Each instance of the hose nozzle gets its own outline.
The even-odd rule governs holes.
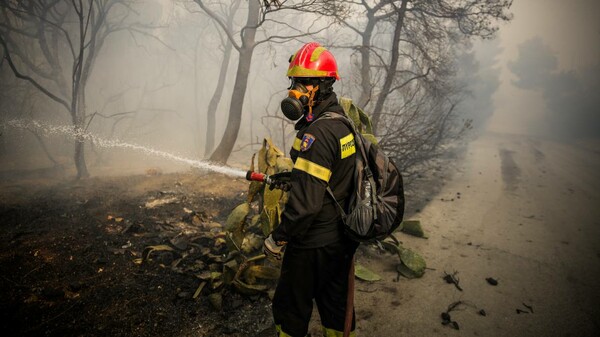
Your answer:
[[[271,178],[267,174],[256,172],[251,171],[247,171],[246,176],[247,181],[252,181],[263,182],[267,184],[271,184],[272,183]]]

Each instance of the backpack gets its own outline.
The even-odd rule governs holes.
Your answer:
[[[337,205],[343,221],[345,234],[351,239],[358,242],[364,242],[384,239],[397,229],[402,221],[404,213],[404,196],[402,176],[396,165],[377,145],[368,116],[359,108],[352,104],[351,100],[346,98],[340,98],[340,103],[348,116],[326,113],[320,118],[329,118],[343,121],[349,128],[354,136],[356,151],[356,165],[354,175],[355,188],[349,199],[347,214],[335,198],[333,192],[328,185],[327,190]],[[362,124],[366,125],[366,134],[362,134]],[[358,129],[354,121],[358,121],[360,129]]]

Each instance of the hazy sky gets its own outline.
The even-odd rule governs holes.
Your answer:
[[[517,59],[518,51],[518,45],[537,36],[542,38],[544,42],[554,50],[558,59],[559,67],[564,70],[580,68],[592,64],[600,62],[600,0],[515,0],[512,9],[515,18],[509,23],[500,27],[499,37],[504,50],[499,60],[502,71],[501,79],[502,83],[494,98],[496,110],[490,122],[488,129],[492,131],[518,133],[527,133],[527,126],[541,118],[545,107],[540,93],[523,90],[515,87],[511,82],[515,76],[507,69],[507,62]]]

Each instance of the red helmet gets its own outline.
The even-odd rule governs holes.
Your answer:
[[[335,59],[329,51],[316,42],[312,42],[304,45],[291,57],[289,67],[287,73],[287,77],[334,77],[336,80],[340,79]]]

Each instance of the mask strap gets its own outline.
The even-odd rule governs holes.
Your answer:
[[[312,111],[312,106],[313,108],[315,102],[314,99],[319,88],[319,86],[317,85],[313,87],[309,94],[308,108],[308,112],[306,118],[306,120],[310,122],[312,121],[314,117]]]

